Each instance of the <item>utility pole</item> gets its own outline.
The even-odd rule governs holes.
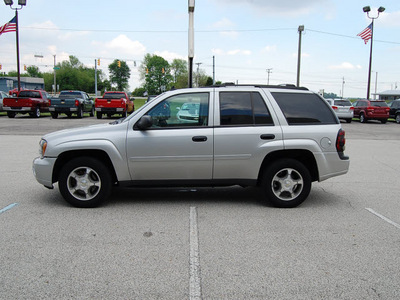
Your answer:
[[[342,90],[341,97],[343,100],[344,91],[344,87],[345,81],[343,76],[342,81]]]
[[[215,56],[213,56],[213,85],[215,85]]]
[[[197,67],[197,87],[199,87],[199,76],[200,78],[199,71],[199,66],[203,63],[199,62],[201,63],[196,63]]]
[[[57,86],[56,85],[56,54],[52,56],[54,56],[54,95],[56,95]]]
[[[97,66],[98,62],[96,58],[95,60],[95,95],[97,98]]]
[[[266,70],[268,74],[267,86],[268,85],[269,85],[270,74],[272,70],[272,68],[270,68],[266,69]]]

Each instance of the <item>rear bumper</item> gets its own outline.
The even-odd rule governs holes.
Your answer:
[[[95,110],[97,112],[105,112],[103,113],[112,112],[121,112],[125,111],[125,108],[110,108],[100,107],[96,107]]]
[[[49,110],[51,112],[65,113],[68,112],[75,112],[79,109],[76,107],[50,107]]]
[[[28,112],[33,111],[33,107],[3,107],[4,112],[5,111],[16,112]]]

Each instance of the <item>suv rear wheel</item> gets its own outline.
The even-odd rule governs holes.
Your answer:
[[[367,122],[367,118],[366,120],[364,113],[361,113],[359,117],[361,123],[366,123]]]
[[[65,200],[73,206],[86,208],[99,206],[110,194],[112,189],[112,178],[108,168],[103,163],[96,159],[89,157],[79,157],[70,161],[64,165],[60,172],[59,181],[58,185],[61,193]]]
[[[310,192],[311,188],[311,178],[310,173],[306,167],[300,162],[294,159],[281,159],[271,164],[265,171],[262,181],[263,188],[268,201],[274,206],[284,208],[290,208],[298,206],[306,199]]]

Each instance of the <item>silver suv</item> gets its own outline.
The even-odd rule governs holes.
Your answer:
[[[265,199],[276,207],[294,207],[302,203],[309,195],[312,181],[322,181],[334,176],[345,174],[349,167],[349,159],[344,153],[345,135],[335,114],[324,99],[307,89],[291,86],[225,86],[185,89],[167,92],[144,105],[127,118],[111,123],[61,131],[45,135],[40,142],[40,156],[33,161],[34,174],[38,182],[51,189],[56,181],[62,195],[71,205],[81,207],[94,207],[102,203],[111,193],[113,186],[225,186],[229,185],[260,186],[265,193]]]

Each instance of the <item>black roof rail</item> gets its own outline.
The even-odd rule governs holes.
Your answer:
[[[217,85],[213,85],[210,87],[229,87],[233,86],[246,87],[251,87],[268,88],[287,89],[303,90],[307,90],[308,91],[309,89],[305,87],[297,87],[296,85],[292,84],[285,84],[273,85],[253,84],[236,84],[232,82],[226,82],[228,83],[224,83]]]

